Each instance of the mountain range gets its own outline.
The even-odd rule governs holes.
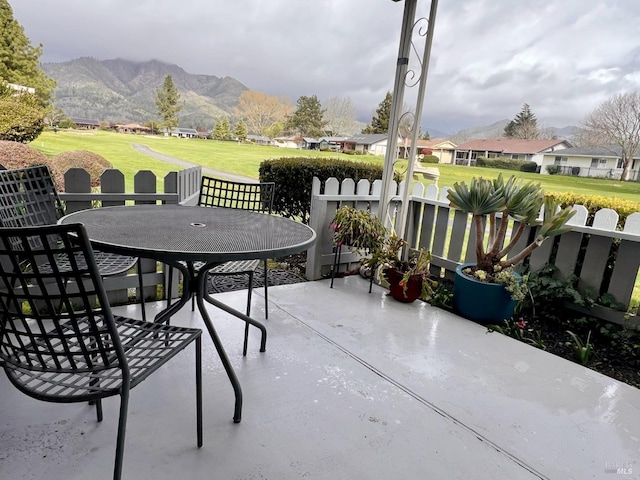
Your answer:
[[[154,101],[155,92],[162,84],[167,75],[171,75],[185,106],[180,113],[181,126],[202,129],[212,129],[217,118],[231,114],[241,94],[250,89],[232,77],[222,78],[210,75],[190,74],[177,65],[156,60],[137,62],[121,59],[99,60],[88,56],[60,63],[45,63],[42,70],[58,83],[54,95],[54,104],[70,117],[122,123],[158,121],[157,108]],[[505,119],[486,126],[464,129],[452,135],[430,128],[425,129],[432,138],[449,138],[457,143],[476,138],[501,138],[509,120]],[[562,128],[549,128],[560,138],[570,138],[577,128],[569,126]],[[366,125],[361,122],[356,122],[359,128]]]
[[[231,113],[241,94],[249,88],[232,77],[219,78],[211,75],[196,75],[188,73],[178,66],[155,60],[144,62],[134,62],[122,59],[100,60],[89,57],[85,57],[61,63],[44,63],[43,70],[58,83],[54,96],[54,106],[61,108],[67,116],[125,123],[132,122],[144,123],[150,121],[157,121],[157,107],[154,101],[155,92],[162,84],[167,75],[171,75],[184,103],[180,116],[185,126],[196,128],[212,128],[216,118]]]

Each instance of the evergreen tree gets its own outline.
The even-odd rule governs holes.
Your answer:
[[[228,117],[224,116],[223,118],[217,121],[212,132],[211,137],[216,140],[231,140],[231,134],[230,125]]]
[[[362,131],[363,134],[383,134],[388,133],[392,101],[392,93],[388,91],[384,99],[379,105],[374,116],[373,117],[371,123],[365,127]]]
[[[158,109],[158,114],[162,121],[162,126],[168,129],[178,127],[179,121],[177,114],[183,109],[183,104],[179,104],[180,95],[174,83],[171,75],[167,75],[162,86],[156,89],[155,96],[155,102]]]
[[[38,107],[45,108],[51,104],[53,92],[55,87],[55,81],[47,77],[41,68],[39,60],[42,53],[42,44],[33,47],[24,33],[23,27],[13,18],[13,12],[7,0],[0,0],[0,84],[11,83],[35,89],[35,95]]]
[[[537,124],[536,116],[531,112],[529,104],[524,103],[521,112],[517,114],[515,118],[508,123],[504,130],[504,136],[509,138],[528,139],[535,139],[539,137],[540,133]]]
[[[321,104],[316,95],[310,97],[302,96],[298,99],[296,109],[292,114],[287,117],[287,121],[285,127],[287,130],[295,132],[302,136],[320,137],[324,135],[324,130],[326,123],[323,118],[324,113]]]
[[[243,120],[241,119],[236,123],[233,134],[238,141],[242,141],[246,140],[248,132],[247,131],[247,127]]]

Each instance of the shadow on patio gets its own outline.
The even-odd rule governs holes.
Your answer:
[[[123,477],[142,479],[343,479],[592,479],[608,478],[620,468],[633,469],[625,478],[638,478],[640,467],[640,390],[499,334],[487,334],[485,328],[424,303],[401,304],[386,296],[386,290],[376,286],[368,295],[368,281],[356,276],[338,279],[333,290],[325,280],[270,288],[267,352],[258,353],[258,332],[252,332],[248,357],[241,357],[244,324],[217,310],[211,313],[244,390],[243,421],[233,424],[233,392],[209,337],[203,336],[204,414],[204,448],[196,449],[193,353],[190,348],[131,393]],[[117,424],[117,398],[106,399],[104,422],[96,423],[94,409],[87,405],[49,404],[33,400],[16,391],[3,374],[0,379],[0,479],[111,479]],[[186,307],[173,321],[177,324],[204,327],[197,316]],[[241,309],[246,292],[219,293],[219,297]],[[260,290],[256,290],[253,309],[258,320],[265,312]],[[116,307],[113,312],[138,317],[138,306]],[[159,306],[148,303],[150,313]]]

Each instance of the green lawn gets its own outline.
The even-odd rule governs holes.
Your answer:
[[[90,150],[102,155],[125,174],[128,190],[133,188],[129,184],[135,172],[143,169],[153,171],[158,177],[160,186],[162,178],[169,172],[180,170],[180,166],[166,163],[139,153],[131,146],[136,143],[145,145],[158,152],[213,169],[239,174],[257,179],[259,165],[263,160],[284,157],[327,157],[356,161],[363,161],[383,164],[384,158],[377,156],[357,156],[335,153],[252,145],[208,140],[145,136],[98,131],[85,132],[73,131],[60,131],[56,134],[48,131],[40,135],[31,145],[49,156],[68,150]],[[545,175],[517,172],[518,176],[540,182],[547,192],[569,192],[618,198],[640,202],[640,183],[555,175]],[[455,182],[468,181],[476,175],[494,179],[500,172],[507,177],[512,172],[493,169],[440,164],[439,186],[450,186]],[[406,170],[406,161],[399,161],[395,167],[400,171]]]

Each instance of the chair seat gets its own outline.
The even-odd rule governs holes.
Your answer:
[[[232,274],[255,271],[260,266],[261,260],[256,259],[254,260],[247,260],[231,261],[218,265],[210,270],[209,273],[216,274]]]
[[[81,352],[77,357],[76,366],[67,361],[61,367],[67,371],[61,373],[38,370],[28,370],[19,367],[6,368],[6,373],[14,385],[29,395],[42,400],[61,402],[78,402],[97,399],[119,394],[122,383],[122,369],[116,363],[113,367],[87,373],[93,368],[85,363]],[[201,330],[148,322],[115,316],[116,327],[125,352],[131,376],[131,388],[138,384],[201,335]],[[47,350],[67,348],[80,352],[88,346],[69,342],[64,348],[60,341],[52,336],[51,346],[47,346],[42,342],[33,347],[40,350],[45,361],[55,368],[54,362]],[[76,331],[78,326],[85,331],[89,330],[86,322],[69,322],[62,326],[63,331]],[[74,336],[70,334],[66,337],[71,340]],[[28,385],[26,389],[21,385]]]
[[[94,255],[99,272],[102,277],[125,273],[135,266],[138,260],[138,257],[125,256],[117,254],[108,253],[95,250]],[[65,255],[59,255],[56,259],[57,268],[66,271],[72,270],[69,258]],[[43,263],[38,267],[42,273],[52,273],[51,265],[47,263]],[[83,256],[77,255],[76,261],[79,268],[86,269],[86,263]]]

